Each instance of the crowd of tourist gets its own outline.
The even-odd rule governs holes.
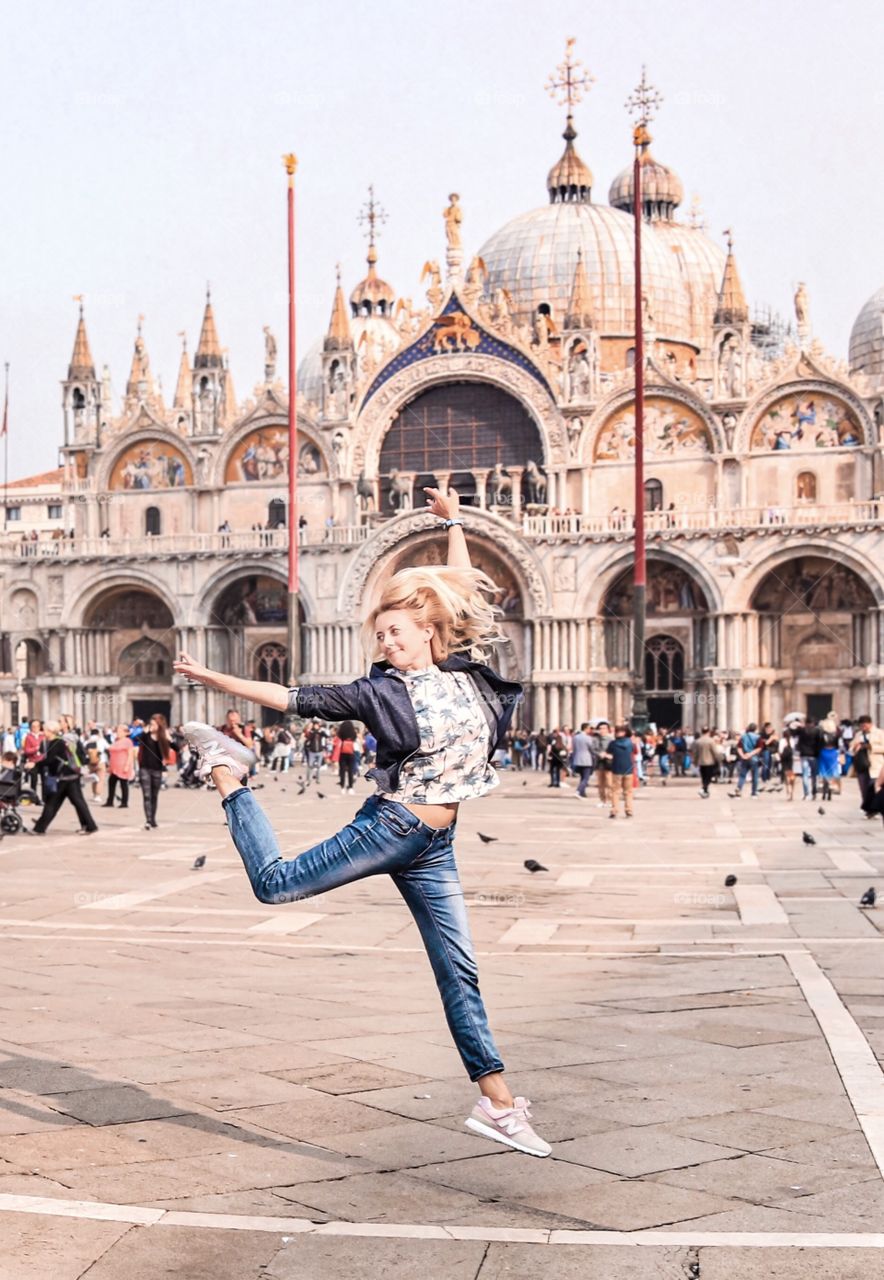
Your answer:
[[[497,769],[548,773],[550,789],[573,789],[575,798],[586,802],[593,782],[598,804],[612,816],[633,816],[633,791],[652,782],[665,786],[674,779],[697,778],[700,798],[710,798],[712,785],[726,786],[729,798],[757,797],[765,791],[783,793],[785,800],[829,800],[842,794],[845,776],[855,777],[860,802],[868,817],[884,812],[884,733],[867,714],[854,721],[791,717],[782,728],[751,723],[741,732],[706,726],[697,731],[675,728],[634,732],[630,726],[596,719],[580,726],[530,730],[519,725],[510,729],[491,761]],[[132,786],[140,789],[146,830],[156,829],[159,795],[168,785],[197,786],[196,767],[180,727],[170,728],[159,713],[148,719],[105,726],[90,720],[81,728],[69,714],[53,721],[25,720],[15,728],[1,729],[3,781],[16,784],[24,798],[42,809],[32,831],[43,835],[66,798],[73,806],[85,835],[98,829],[91,806],[128,808]],[[330,726],[317,719],[301,723],[283,722],[261,727],[230,709],[220,730],[255,751],[253,774],[283,775],[298,765],[305,787],[318,783],[323,773],[346,794],[352,793],[363,768],[374,762],[378,742],[364,727],[347,720]]]

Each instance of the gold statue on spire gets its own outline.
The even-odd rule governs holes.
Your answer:
[[[545,86],[547,91],[559,105],[567,105],[569,118],[574,106],[582,100],[584,92],[588,92],[596,78],[586,69],[581,61],[572,57],[576,37],[569,37],[566,42],[566,52],[564,60],[549,77]]]

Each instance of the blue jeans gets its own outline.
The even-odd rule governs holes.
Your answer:
[[[582,765],[580,766],[575,766],[575,770],[579,776],[579,782],[577,788],[577,794],[584,797],[592,772],[592,765]]]
[[[751,770],[751,793],[754,797],[758,792],[758,787],[760,768],[760,758],[756,755],[748,759],[740,759],[737,764],[738,778],[736,786],[737,792],[741,792],[747,775]]]
[[[478,975],[464,899],[454,855],[453,843],[456,821],[444,829],[429,827],[401,803],[370,795],[351,822],[339,832],[288,861],[282,858],[272,826],[250,790],[241,787],[223,800],[228,826],[258,900],[274,904],[302,900],[371,875],[388,873],[409,908],[420,931],[441,997],[449,1029],[471,1081],[504,1068],[491,1034],[478,983]]]
[[[815,757],[801,757],[801,766],[803,794],[805,798],[811,795],[815,800],[817,792],[817,782],[819,766],[819,760]]]

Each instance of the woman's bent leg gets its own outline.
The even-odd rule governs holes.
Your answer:
[[[504,1068],[490,1030],[478,982],[478,974],[463,893],[453,856],[453,824],[437,835],[429,849],[404,870],[392,874],[393,881],[409,907],[423,939],[442,1000],[448,1025],[471,1082],[491,1073],[503,1072]]]
[[[262,902],[275,904],[305,899],[365,877],[406,867],[427,845],[431,837],[413,814],[413,826],[404,822],[402,833],[390,829],[379,817],[380,804],[373,796],[366,800],[354,819],[339,832],[291,859],[283,859],[271,824],[252,793],[246,787],[239,787],[222,801],[232,839],[241,856],[255,895]]]

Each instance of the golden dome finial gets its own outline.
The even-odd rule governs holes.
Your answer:
[[[663,101],[663,97],[656,88],[647,81],[646,67],[643,63],[640,83],[630,95],[625,104],[627,111],[636,119],[633,134],[634,145],[641,153],[645,153],[652,139],[647,127]]]
[[[588,92],[596,78],[583,66],[581,61],[572,57],[572,52],[577,38],[571,37],[566,40],[566,52],[564,60],[548,78],[545,88],[550,95],[560,105],[566,105],[568,109],[568,116],[572,116],[572,108],[582,100],[584,92]]]

